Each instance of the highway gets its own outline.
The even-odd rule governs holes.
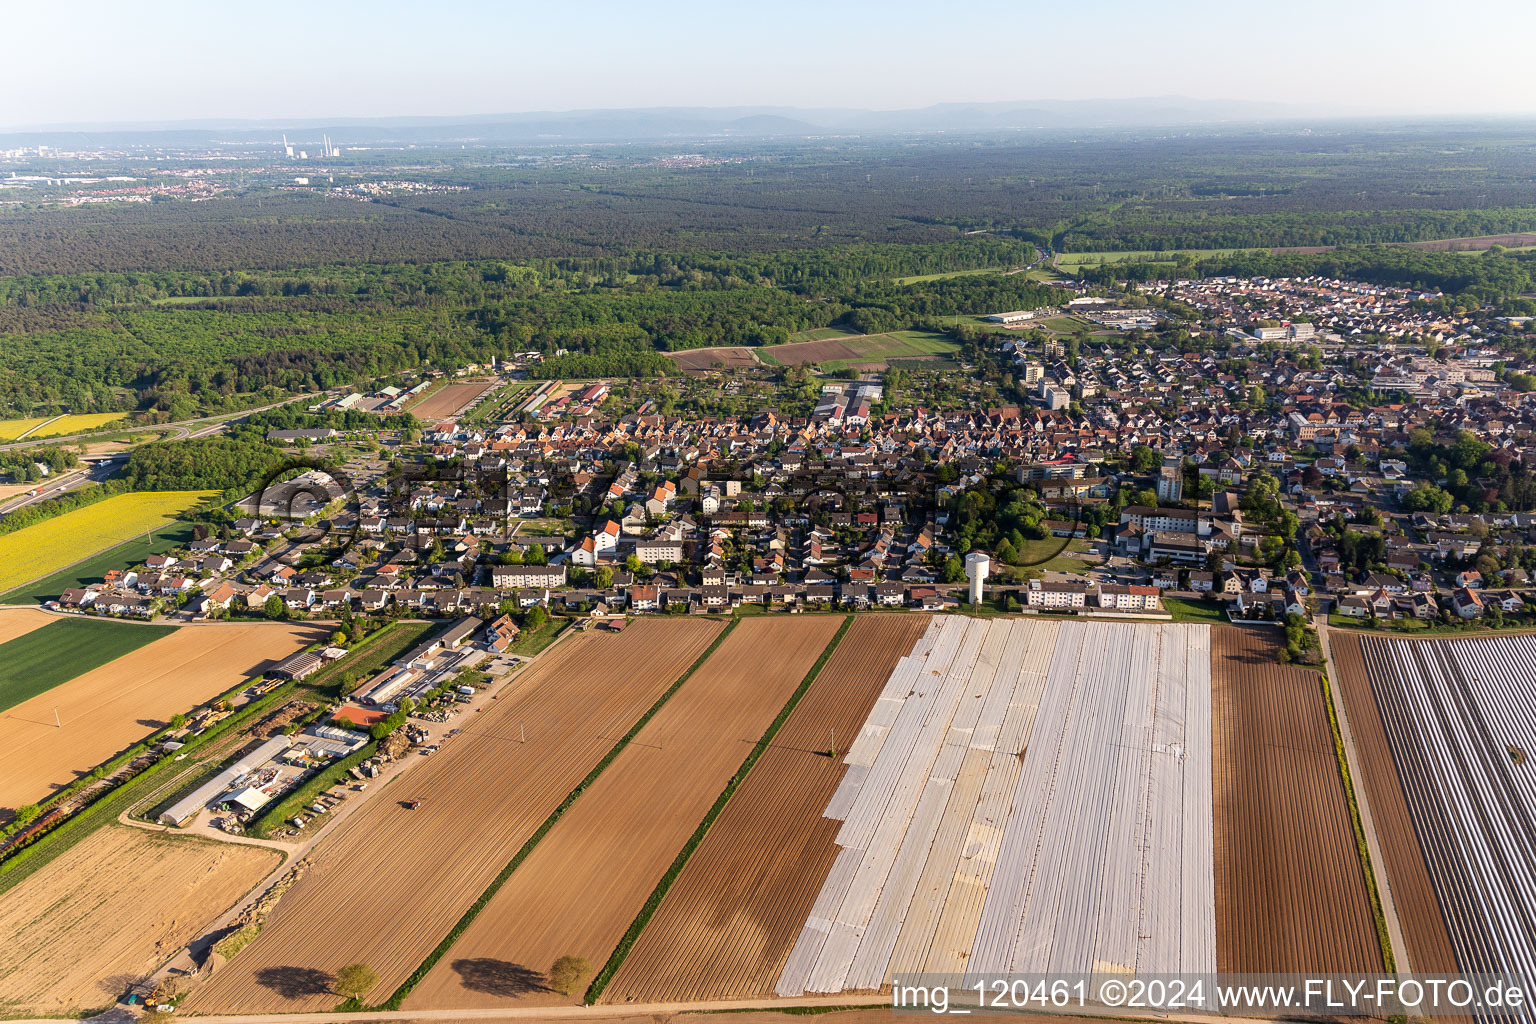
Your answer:
[[[23,494],[4,502],[0,502],[0,515],[5,515],[33,504],[55,498],[91,483],[100,483],[112,475],[127,459],[126,451],[104,456],[84,458],[79,467],[39,482],[33,492]]]
[[[261,407],[211,418],[124,428],[120,431],[109,431],[34,439],[0,445],[0,450],[19,449],[41,445],[61,445],[82,442],[89,444],[93,440],[120,434],[156,432],[168,433],[168,440],[208,437],[221,431],[232,423],[243,421],[253,414],[282,406],[301,399],[314,399],[314,395],[300,395]],[[24,493],[0,503],[0,517],[28,506],[57,497],[91,483],[101,483],[122,467],[128,457],[128,452],[117,452],[105,455],[82,457],[80,467],[40,482],[33,493]]]

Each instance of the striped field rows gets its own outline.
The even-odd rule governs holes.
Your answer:
[[[845,759],[849,768],[825,815],[842,821],[836,859],[780,976],[779,995],[876,989],[910,973],[982,974],[1063,971],[1206,972],[1215,970],[1209,626],[947,618],[935,620],[911,654],[900,660]]]

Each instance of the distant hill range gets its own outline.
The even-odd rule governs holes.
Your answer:
[[[88,137],[96,145],[153,141],[169,144],[264,141],[286,132],[292,141],[325,132],[339,146],[390,143],[439,144],[523,144],[543,142],[634,142],[720,138],[807,138],[831,136],[953,133],[986,134],[1164,127],[1209,124],[1247,124],[1322,113],[1279,104],[1159,97],[1117,100],[1045,101],[940,104],[919,109],[881,111],[852,109],[767,107],[610,109],[444,117],[289,119],[46,125],[0,134],[0,138],[13,145],[60,144]]]

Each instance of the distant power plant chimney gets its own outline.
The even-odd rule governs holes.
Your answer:
[[[286,157],[291,158],[294,156],[294,150],[292,145],[287,142],[285,132],[282,137],[283,141],[283,146]]]
[[[971,605],[978,605],[982,602],[983,584],[989,573],[990,565],[989,556],[983,552],[972,552],[965,557],[965,571],[970,584],[969,595]]]

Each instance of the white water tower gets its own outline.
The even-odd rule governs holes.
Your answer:
[[[979,605],[982,601],[983,584],[989,574],[990,560],[986,553],[977,551],[968,554],[965,559],[965,571],[970,583],[969,598],[972,605]]]

